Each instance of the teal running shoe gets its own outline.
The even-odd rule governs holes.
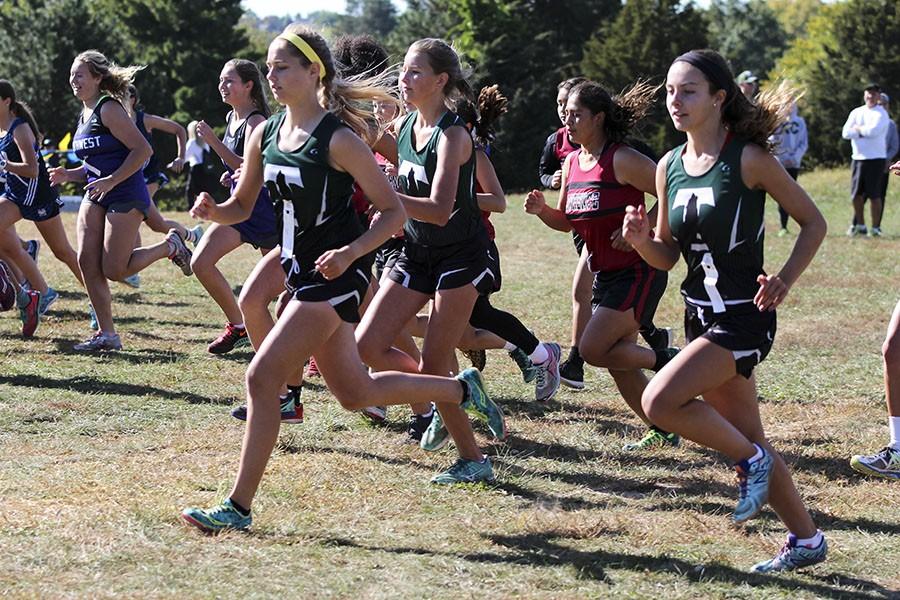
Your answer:
[[[751,571],[758,573],[778,572],[789,571],[823,562],[827,557],[827,542],[823,536],[818,546],[810,547],[798,545],[797,538],[794,534],[789,534],[787,541],[778,554],[772,559],[758,563],[752,567]]]
[[[88,304],[89,312],[89,325],[91,330],[98,331],[99,329],[99,325],[96,313],[91,303]]]
[[[678,447],[680,444],[680,437],[674,433],[668,433],[651,426],[643,437],[639,441],[627,444],[622,447],[622,450],[628,452],[637,452],[654,448],[663,447]]]
[[[460,458],[446,471],[435,476],[431,479],[431,483],[444,485],[448,485],[462,483],[473,483],[482,482],[493,483],[495,479],[491,463],[489,458],[485,456],[484,462],[473,461],[468,459]]]
[[[300,391],[295,392],[290,392],[285,396],[280,397],[281,402],[280,407],[281,422],[291,424],[303,423],[303,403],[300,397]],[[231,410],[230,415],[239,420],[246,421],[248,417],[248,409],[245,403]]]
[[[875,455],[856,455],[851,458],[850,464],[853,469],[861,473],[882,478],[900,480],[900,450],[895,449],[890,446],[887,446]]]
[[[461,408],[470,415],[486,423],[489,429],[495,438],[502,441],[508,436],[504,415],[501,408],[488,397],[479,370],[470,367],[456,377],[468,386],[468,393],[466,401],[462,403]]]
[[[59,294],[52,288],[48,287],[48,291],[46,294],[42,295],[39,304],[39,312],[40,316],[44,316],[47,312],[52,304],[59,298]]]
[[[216,533],[226,530],[244,530],[250,527],[252,520],[251,514],[242,515],[234,506],[229,497],[220,504],[207,509],[195,508],[187,508],[182,511],[181,516],[184,521],[206,533]]]
[[[203,235],[204,231],[203,226],[198,224],[194,227],[187,230],[187,235],[186,240],[190,243],[196,248],[200,241]]]
[[[524,350],[523,350],[518,347],[508,353],[511,359],[516,363],[522,374],[523,382],[527,384],[532,382],[537,376],[537,369],[533,364],[531,360]]]
[[[421,449],[430,452],[438,451],[446,445],[450,439],[449,432],[443,423],[439,411],[435,408],[429,425],[422,434],[419,444]]]
[[[769,483],[774,465],[772,457],[757,445],[764,455],[752,463],[742,461],[735,465],[740,487],[740,498],[733,515],[733,522],[742,523],[757,515],[768,499]]]

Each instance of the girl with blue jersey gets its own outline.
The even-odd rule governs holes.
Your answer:
[[[7,80],[0,80],[0,160],[6,181],[5,189],[0,192],[0,245],[5,255],[13,261],[30,285],[30,291],[21,293],[19,302],[23,325],[23,334],[27,337],[33,334],[40,318],[59,295],[48,286],[34,260],[22,247],[15,233],[14,224],[22,219],[33,221],[56,257],[66,264],[80,282],[81,278],[76,255],[69,242],[59,216],[60,204],[56,189],[51,186],[46,165],[40,155],[38,142],[40,135],[35,119],[26,105],[17,100],[13,86]]]
[[[406,53],[399,80],[402,99],[413,109],[399,124],[397,135],[401,200],[409,216],[404,226],[404,244],[402,252],[365,314],[357,332],[361,355],[367,364],[377,370],[396,369],[408,372],[443,374],[452,372],[456,350],[479,294],[492,290],[495,282],[488,263],[489,242],[477,201],[475,189],[476,151],[466,124],[451,109],[459,97],[473,96],[455,51],[443,40],[425,39],[414,42]],[[452,436],[461,457],[450,469],[432,479],[433,483],[443,484],[494,480],[492,465],[476,443],[470,422],[460,407],[444,404],[439,409],[422,438],[421,447],[432,450],[442,447]],[[419,363],[392,345],[397,336],[433,295],[434,299]],[[495,436],[504,438],[506,431],[494,431]]]
[[[367,406],[408,403],[409,398],[455,406],[475,407],[498,429],[504,429],[502,413],[486,396],[477,371],[468,371],[455,378],[390,372],[370,374],[361,362],[352,330],[369,280],[363,269],[365,258],[401,226],[405,215],[401,204],[381,172],[368,145],[354,132],[369,133],[361,103],[375,99],[390,99],[385,89],[337,80],[329,49],[321,36],[299,25],[291,25],[270,44],[267,57],[268,79],[275,99],[286,108],[250,135],[238,186],[230,199],[219,206],[210,197],[199,195],[191,214],[224,224],[241,222],[251,215],[263,182],[280,221],[281,241],[278,254],[291,298],[273,329],[263,340],[248,369],[246,377],[249,411],[237,479],[226,501],[209,509],[187,508],[181,514],[188,523],[208,532],[247,528],[251,525],[250,507],[277,439],[280,424],[278,394],[280,386],[314,352],[325,383],[345,408],[356,411]],[[351,203],[354,180],[358,182],[382,217],[372,228],[364,232]]]
[[[69,82],[76,98],[82,102],[82,112],[73,142],[76,154],[84,163],[76,169],[55,168],[51,170],[51,183],[87,180],[86,191],[78,216],[78,261],[99,327],[93,336],[74,348],[79,351],[120,350],[122,345],[114,326],[108,280],[119,281],[166,257],[170,258],[186,275],[190,275],[190,252],[179,234],[171,229],[163,242],[134,250],[133,245],[140,224],[146,217],[151,203],[140,170],[153,152],[121,104],[121,100],[139,67],[118,67],[96,50],[88,50],[78,55],[72,64]]]
[[[683,254],[688,272],[682,285],[687,346],[652,378],[641,397],[644,411],[654,424],[726,455],[734,462],[740,484],[740,498],[732,519],[739,524],[755,516],[767,501],[791,532],[785,545],[773,559],[754,565],[754,572],[790,570],[824,561],[828,547],[800,498],[784,461],[766,439],[761,420],[753,371],[771,350],[776,328],[775,311],[814,256],[825,235],[827,224],[813,202],[767,149],[767,138],[786,117],[794,93],[783,87],[760,95],[753,104],[740,92],[724,59],[712,50],[695,50],[679,56],[671,65],[666,80],[666,105],[676,129],[687,133],[687,142],[668,153],[659,163],[656,174],[659,207],[655,230],[642,206],[628,206],[622,235],[652,267],[670,271]],[[802,228],[788,259],[776,274],[763,271],[764,203],[768,193]]]
[[[260,186],[252,212],[245,221],[231,225],[213,224],[202,237],[193,258],[192,267],[195,275],[223,311],[226,318],[225,330],[207,346],[210,353],[222,354],[249,343],[243,316],[231,287],[216,265],[219,260],[245,243],[253,245],[264,255],[278,243],[274,214],[265,188]],[[224,65],[219,78],[219,90],[222,100],[232,108],[227,117],[225,137],[221,141],[205,121],[199,121],[196,135],[218,155],[227,169],[220,181],[234,192],[236,184],[233,175],[241,166],[247,140],[255,129],[266,121],[270,112],[263,88],[261,73],[255,63],[242,59],[231,59]],[[204,192],[200,195],[208,200],[213,199],[210,194]]]

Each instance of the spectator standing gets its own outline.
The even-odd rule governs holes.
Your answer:
[[[882,205],[881,214],[883,215],[889,178],[889,166],[893,161],[900,151],[900,137],[896,123],[890,116],[890,99],[889,95],[885,93],[881,93],[881,99],[880,104],[884,109],[888,115],[888,128],[886,138],[886,151],[885,170],[882,179],[880,190],[880,196],[882,200]],[[881,220],[881,216],[879,216],[879,221]]]
[[[851,195],[853,206],[853,220],[847,232],[848,236],[864,235],[868,233],[874,237],[881,236],[880,224],[883,205],[881,185],[886,163],[886,140],[889,118],[884,108],[880,106],[881,96],[881,87],[874,83],[869,83],[864,90],[864,104],[852,110],[842,130],[842,137],[851,141],[852,150],[851,185]],[[863,210],[866,199],[871,200],[872,231],[867,230]]]
[[[808,138],[805,120],[798,113],[796,104],[793,104],[788,120],[778,127],[770,139],[775,157],[782,165],[791,177],[797,180],[803,157],[808,148]],[[788,213],[778,204],[780,223],[779,237],[787,236]]]

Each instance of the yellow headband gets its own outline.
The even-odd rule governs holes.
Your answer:
[[[309,44],[299,36],[293,33],[282,33],[276,38],[285,40],[289,42],[293,45],[312,63],[319,65],[320,69],[319,78],[320,81],[324,79],[326,72],[324,64],[317,54]]]

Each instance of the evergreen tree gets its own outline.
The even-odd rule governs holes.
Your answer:
[[[605,85],[611,93],[618,92],[638,79],[648,79],[662,84],[673,59],[688,50],[706,47],[707,41],[704,34],[706,27],[701,14],[689,3],[685,5],[679,0],[629,0],[615,19],[598,30],[585,45],[582,69],[584,75]],[[655,108],[639,126],[636,136],[646,142],[660,155],[683,139],[682,135],[673,129],[661,96]]]
[[[709,35],[711,46],[721,53],[730,63],[735,74],[749,69],[759,76],[769,71],[784,51],[787,45],[786,35],[773,10],[762,0],[713,0],[707,15],[709,22]]]

